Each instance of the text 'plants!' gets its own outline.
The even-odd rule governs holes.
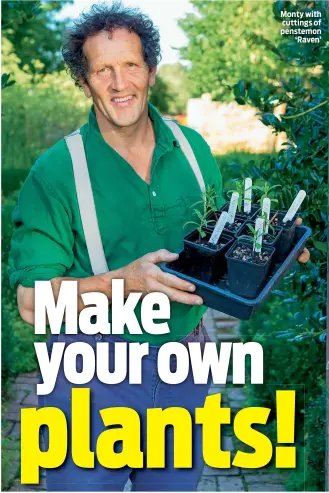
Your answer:
[[[295,390],[276,390],[276,397],[277,431],[277,444],[273,445],[269,437],[254,428],[254,425],[266,425],[271,409],[263,407],[249,407],[241,409],[232,420],[230,408],[221,406],[221,393],[207,396],[203,407],[195,409],[195,417],[186,409],[181,407],[155,408],[147,409],[146,416],[147,441],[146,450],[142,451],[140,434],[141,424],[140,416],[134,409],[127,407],[108,407],[100,411],[102,421],[105,429],[97,435],[96,450],[91,450],[90,416],[91,412],[90,388],[73,388],[71,397],[72,405],[72,417],[69,426],[64,412],[56,407],[22,409],[21,479],[23,484],[38,484],[40,479],[40,468],[57,468],[63,464],[68,454],[68,428],[70,428],[70,449],[74,463],[81,468],[94,468],[96,460],[102,466],[108,469],[116,469],[127,467],[134,469],[143,468],[146,462],[146,468],[166,468],[166,427],[173,426],[174,446],[171,464],[176,468],[193,468],[193,421],[202,427],[202,444],[203,458],[208,466],[220,469],[227,469],[233,466],[251,469],[256,469],[266,466],[274,455],[276,468],[296,468],[295,425]],[[232,461],[230,452],[221,449],[222,433],[222,425],[228,425],[233,421],[234,435],[241,444]],[[46,453],[40,450],[40,429],[43,425],[48,427],[50,438],[50,445]],[[121,451],[117,451],[115,445],[118,442],[122,443]],[[245,452],[245,444],[252,448],[252,452]]]

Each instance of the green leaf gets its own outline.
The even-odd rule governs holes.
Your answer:
[[[194,209],[194,214],[197,215],[201,222],[203,220],[203,216],[202,215],[198,209]]]
[[[197,223],[193,221],[189,221],[185,223],[183,227],[185,229],[186,226],[190,224],[192,224],[198,226],[198,223]]]
[[[254,235],[256,234],[256,230],[255,229],[252,225],[248,223],[247,226],[248,228],[252,233]]]
[[[190,206],[191,208],[195,207],[195,206],[200,204],[204,204],[204,200],[199,200],[201,201],[198,201],[194,203]]]
[[[314,245],[316,249],[326,254],[328,253],[328,247],[327,243],[321,242],[317,240],[312,239]]]
[[[235,99],[237,103],[241,105],[245,105],[246,103],[246,102],[243,98],[239,97],[236,97]]]
[[[4,89],[9,87],[15,84],[15,80],[10,80],[11,74],[5,73],[1,75],[1,88]]]
[[[281,11],[284,11],[284,1],[282,0],[277,0],[273,3],[272,7],[272,11],[276,20],[281,21],[282,21],[281,16]]]
[[[236,99],[236,100],[240,98],[244,98],[246,94],[244,81],[239,81],[238,83],[233,86],[233,92]],[[244,104],[246,103],[241,103]]]

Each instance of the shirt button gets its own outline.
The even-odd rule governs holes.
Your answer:
[[[94,336],[96,342],[103,340],[102,339],[102,334],[96,334],[95,337]]]
[[[153,190],[152,194],[155,198],[156,195],[156,192],[154,191]]]

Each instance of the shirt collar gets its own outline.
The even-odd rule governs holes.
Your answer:
[[[148,101],[148,115],[152,121],[155,135],[156,142],[156,146],[161,148],[162,152],[167,152],[173,149],[173,147],[181,147],[178,141],[168,126],[166,125],[157,109],[150,103]],[[100,132],[95,114],[94,105],[92,105],[89,115],[88,123],[90,128],[91,128],[100,134]]]

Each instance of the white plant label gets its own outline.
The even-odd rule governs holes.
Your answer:
[[[239,197],[239,193],[237,192],[233,192],[231,197],[230,204],[228,212],[228,220],[229,224],[233,224],[234,222],[235,217],[238,204]]]
[[[264,227],[264,219],[262,218],[257,218],[256,221],[255,225],[255,229],[256,233],[255,234],[257,239],[256,241],[257,245],[254,245],[254,248],[253,248],[255,252],[260,253],[262,248],[262,242]]]
[[[306,196],[306,192],[304,190],[300,190],[289,209],[283,219],[283,223],[286,223],[287,221],[291,221],[294,216],[297,212]]]
[[[267,220],[265,224],[265,229],[264,233],[267,234],[268,234],[268,225],[267,221],[269,221],[270,216],[271,200],[267,197],[263,199],[262,215],[266,215]]]
[[[216,245],[221,235],[226,223],[228,218],[228,214],[226,211],[222,212],[218,221],[217,222],[213,232],[209,240],[209,243]]]
[[[244,203],[244,212],[248,215],[251,211],[252,197],[252,179],[250,178],[246,178],[245,180],[245,184]]]

